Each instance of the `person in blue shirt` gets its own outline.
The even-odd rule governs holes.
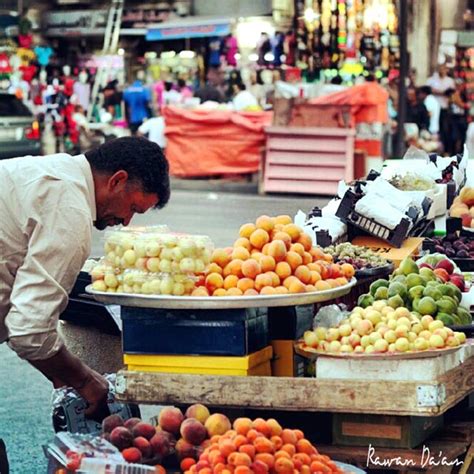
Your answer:
[[[137,80],[127,88],[125,90],[123,94],[123,100],[125,102],[129,127],[133,135],[135,135],[138,129],[145,119],[149,118],[151,109],[150,105],[151,97],[151,93],[149,89],[144,86],[141,80],[138,77]]]

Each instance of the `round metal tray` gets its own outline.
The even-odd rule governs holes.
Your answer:
[[[421,351],[417,351],[398,353],[374,353],[370,354],[346,353],[330,353],[307,347],[300,343],[295,343],[295,352],[300,355],[307,358],[312,359],[316,357],[325,357],[350,360],[390,360],[413,359],[419,359],[435,357],[445,354],[453,353],[460,349],[464,344],[454,347]]]
[[[86,286],[86,291],[92,295],[97,301],[107,304],[113,304],[125,306],[161,309],[231,309],[250,308],[269,307],[292,306],[310,304],[322,302],[337,298],[348,294],[357,281],[353,278],[348,284],[333,289],[316,292],[288,294],[282,295],[237,296],[225,297],[203,297],[181,296],[126,294],[99,292],[92,290],[92,285]]]

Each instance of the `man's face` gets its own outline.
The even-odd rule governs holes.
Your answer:
[[[159,197],[155,194],[145,193],[142,189],[141,184],[130,180],[126,171],[120,170],[108,179],[102,187],[96,191],[96,199],[97,217],[94,224],[97,229],[102,230],[109,226],[122,225],[128,226],[135,213],[144,213],[149,209],[157,205]]]
[[[445,77],[447,74],[447,67],[443,65],[439,67],[439,76],[441,77]]]
[[[416,102],[416,91],[413,89],[408,89],[407,92],[407,97],[409,102],[412,103]]]

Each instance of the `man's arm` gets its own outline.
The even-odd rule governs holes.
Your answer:
[[[55,387],[66,386],[75,388],[78,393],[89,403],[89,407],[86,413],[91,416],[99,415],[104,411],[106,403],[105,403],[108,392],[108,383],[102,376],[87,366],[79,359],[70,353],[64,345],[60,350],[50,358],[42,360],[29,360],[30,364],[46,376],[52,382]]]
[[[74,388],[90,403],[92,412],[96,409],[100,400],[104,400],[107,393],[107,382],[78,359],[67,351],[57,332],[58,318],[68,303],[68,295],[89,252],[91,227],[90,218],[85,212],[71,206],[62,205],[42,209],[42,222],[35,222],[29,230],[28,250],[23,262],[17,272],[10,297],[11,308],[4,321],[9,335],[8,345],[22,358],[28,361],[39,370],[57,386],[65,384]],[[64,202],[68,199],[63,195]]]

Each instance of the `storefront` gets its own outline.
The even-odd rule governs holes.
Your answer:
[[[396,3],[392,0],[371,0],[367,1],[357,0],[299,0],[297,4],[296,20],[297,28],[295,42],[297,46],[295,62],[312,79],[322,76],[328,80],[339,75],[343,81],[350,84],[356,77],[372,75],[378,78],[388,75],[388,71],[398,67],[399,53],[399,45]]]

